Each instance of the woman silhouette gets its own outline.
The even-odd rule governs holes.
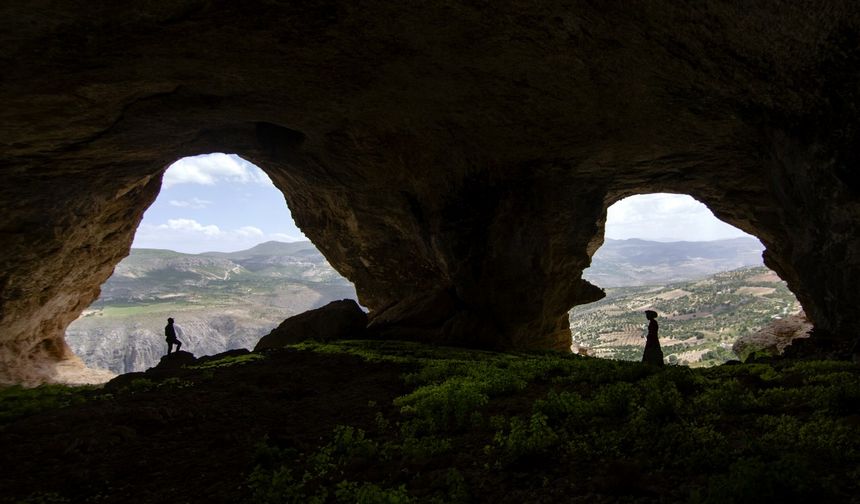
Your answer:
[[[649,321],[647,337],[642,361],[651,364],[658,366],[664,366],[663,353],[658,338],[658,324],[656,320],[657,316],[656,312],[648,309],[645,313],[646,317]]]

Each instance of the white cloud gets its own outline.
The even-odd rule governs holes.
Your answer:
[[[201,209],[206,208],[214,202],[207,200],[205,200],[195,197],[190,200],[171,200],[167,203],[171,206],[182,208]]]
[[[272,183],[266,174],[256,166],[233,154],[214,153],[183,158],[170,165],[164,174],[162,182],[164,188],[168,188],[180,184],[192,184],[213,185],[222,181],[245,184],[247,183],[266,184]]]
[[[253,226],[246,226],[239,228],[236,232],[237,234],[244,237],[254,237],[259,238],[264,236],[264,232],[260,229]]]
[[[308,239],[303,235],[298,237],[284,233],[272,233],[269,235],[270,239],[283,242],[288,242],[305,241]]]
[[[190,253],[196,253],[208,251],[234,251],[250,248],[262,242],[271,240],[284,241],[299,241],[307,238],[298,238],[282,233],[267,233],[256,226],[243,226],[236,229],[225,230],[214,224],[203,224],[193,219],[179,218],[169,220],[161,224],[154,224],[142,223],[139,227],[135,236],[133,247],[138,248],[153,248],[174,250]]]
[[[630,197],[617,202],[607,210],[606,237],[614,239],[638,238],[659,241],[703,241],[737,237],[750,236],[738,229],[717,219],[704,204],[687,195],[658,193]]]
[[[217,225],[203,225],[192,219],[169,219],[166,224],[162,224],[154,227],[160,230],[169,230],[193,233],[201,233],[208,236],[221,236],[223,233]]]

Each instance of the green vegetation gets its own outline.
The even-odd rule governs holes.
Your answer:
[[[134,378],[116,391],[120,394],[135,394],[155,391],[158,390],[172,390],[192,387],[194,383],[190,381],[181,379],[177,377],[171,377],[164,379]],[[104,398],[110,397],[110,393],[96,396]]]
[[[229,348],[250,347],[285,318],[333,300],[356,296],[352,286],[332,268],[310,242],[290,243],[267,242],[245,251],[230,253],[184,254],[165,250],[133,249],[102,287],[101,297],[67,328],[66,340],[88,365],[120,373],[143,370],[156,364],[164,343],[161,330],[167,317],[174,316],[180,326],[193,329],[184,348],[197,354],[216,354]],[[641,358],[642,307],[648,305],[659,311],[666,358],[679,363],[713,365],[732,357],[729,348],[736,337],[756,329],[797,302],[776,277],[754,279],[769,270],[756,268],[718,275],[713,278],[663,287],[624,287],[609,289],[607,299],[571,310],[571,328],[577,342],[603,357],[637,360]],[[662,284],[677,278],[700,278],[715,271],[760,261],[761,245],[751,238],[701,243],[691,242],[663,243],[638,240],[607,241],[595,256],[586,276],[600,285],[640,285],[645,282]]]
[[[668,362],[701,366],[716,365],[737,357],[731,351],[731,346],[738,337],[756,331],[778,317],[783,317],[799,310],[799,304],[783,282],[771,271],[763,267],[742,269],[717,274],[699,281],[669,284],[661,287],[631,287],[608,289],[606,298],[595,303],[576,307],[570,313],[571,328],[575,342],[589,350],[589,355],[633,361],[641,360],[645,319],[642,312],[647,308],[659,312],[660,338]]]
[[[645,502],[710,502],[846,501],[858,492],[860,452],[860,367],[850,362],[784,362],[693,369],[673,365],[661,370],[643,364],[548,353],[497,354],[393,342],[348,341],[329,344],[305,343],[296,348],[325,353],[349,353],[373,361],[397,362],[404,366],[403,380],[408,390],[390,405],[380,405],[372,430],[340,425],[324,445],[306,450],[266,440],[258,448],[257,462],[248,479],[252,502],[421,502],[522,501]]]
[[[195,430],[194,418],[210,416],[214,410],[199,409],[217,392],[225,394],[217,407],[240,401],[285,401],[291,409],[319,390],[320,382],[287,387],[268,396],[276,363],[308,361],[312,351],[316,363],[350,363],[352,373],[371,367],[343,357],[346,353],[373,363],[384,363],[385,382],[373,382],[387,395],[371,395],[343,420],[333,421],[319,433],[299,438],[276,423],[249,439],[260,439],[254,450],[245,438],[239,442],[245,457],[229,474],[242,473],[245,502],[394,503],[539,502],[683,502],[706,503],[759,502],[840,502],[852,500],[860,488],[860,365],[838,361],[779,361],[698,368],[671,365],[661,369],[638,363],[545,352],[495,353],[390,341],[347,341],[324,344],[308,342],[277,352],[226,357],[161,375],[130,380],[127,386],[105,390],[53,386],[34,389],[8,388],[0,392],[0,432],[22,416],[80,404],[69,419],[120,406],[125,415],[141,415],[129,424],[157,434],[164,418],[187,419],[175,423]],[[25,502],[87,502],[72,490],[23,494]],[[359,375],[330,374],[336,387],[351,380],[356,394],[364,394]],[[122,425],[116,433],[105,433],[109,444],[139,436]],[[201,401],[186,411],[163,399],[180,397],[180,401]],[[201,455],[211,456],[208,436]],[[313,427],[315,417],[300,420]],[[220,386],[205,388],[220,377]],[[183,454],[202,448],[187,446]]]
[[[104,306],[98,310],[97,316],[111,318],[115,318],[141,315],[158,314],[160,318],[162,314],[172,314],[194,308],[195,305],[186,301],[165,301],[165,302]]]
[[[70,500],[52,492],[35,492],[20,500],[15,504],[68,504],[72,502]]]
[[[187,332],[183,348],[198,355],[219,353],[230,348],[253,348],[257,341],[286,317],[323,305],[332,300],[355,297],[354,287],[330,266],[310,242],[290,243],[269,242],[245,251],[229,253],[184,254],[165,250],[135,249],[122,261],[102,288],[100,297],[67,329],[66,339],[75,352],[90,366],[121,373],[144,370],[155,365],[164,345],[163,329],[166,318],[173,317]]]
[[[44,385],[34,388],[26,388],[19,386],[0,388],[0,426],[22,417],[32,415],[45,410],[55,409],[85,402],[97,388],[93,386]]]
[[[241,365],[264,359],[265,358],[262,354],[248,353],[247,354],[234,356],[228,356],[215,360],[208,361],[190,366],[192,369],[206,369],[230,367],[232,366]]]

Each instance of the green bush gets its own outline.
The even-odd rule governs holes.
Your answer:
[[[423,431],[432,433],[451,428],[462,428],[468,425],[472,412],[486,404],[490,398],[482,391],[483,387],[472,380],[458,377],[436,385],[427,385],[419,388],[413,392],[395,400],[395,405],[401,406],[401,413],[408,417],[414,416],[422,420]]]
[[[229,367],[238,365],[242,365],[257,361],[264,360],[265,356],[261,354],[253,353],[248,353],[243,355],[222,357],[223,358],[189,366],[190,369],[208,369]]]
[[[260,504],[301,504],[306,503],[313,504],[325,502],[328,493],[323,489],[319,495],[307,495],[305,485],[308,479],[295,477],[292,469],[286,466],[282,466],[272,469],[266,469],[261,466],[257,466],[248,477],[248,486],[251,492],[249,503]]]
[[[592,404],[592,414],[606,417],[617,418],[624,418],[632,411],[634,402],[638,400],[638,391],[632,384],[624,382],[618,382],[605,385],[596,392]]]
[[[745,503],[756,504],[766,502],[826,502],[831,494],[812,469],[809,460],[801,456],[792,455],[775,460],[765,461],[757,457],[739,459],[731,465],[727,474],[718,474],[711,477],[708,483],[707,492],[704,496],[695,491],[689,501],[711,504],[724,503]]]
[[[53,492],[36,492],[16,502],[16,504],[67,504],[73,501]]]
[[[557,392],[551,389],[546,398],[536,400],[533,406],[533,410],[537,413],[544,415],[554,422],[572,425],[576,425],[584,423],[590,415],[590,404],[581,397],[578,393],[566,391]]]
[[[6,423],[21,417],[28,416],[45,410],[56,409],[85,402],[92,391],[96,390],[96,386],[81,386],[77,387],[55,384],[50,384],[32,388],[26,388],[19,386],[13,386],[5,388],[0,388],[0,424]]]
[[[548,424],[546,416],[536,412],[530,418],[528,423],[517,417],[510,419],[507,429],[500,430],[495,435],[493,440],[495,445],[498,449],[500,462],[504,465],[512,463],[521,457],[539,455],[559,441],[559,436]]]
[[[860,460],[860,429],[852,419],[858,411],[860,384],[856,364],[776,362],[693,369],[671,366],[659,369],[633,363],[540,353],[497,354],[440,348],[437,354],[426,347],[388,342],[378,348],[370,343],[351,342],[347,345],[328,344],[325,351],[347,351],[371,360],[408,364],[404,382],[412,389],[394,401],[401,414],[391,419],[377,412],[372,433],[341,427],[326,446],[276,468],[293,467],[296,473],[288,477],[270,469],[265,475],[280,485],[282,496],[301,495],[309,502],[318,499],[357,502],[397,502],[411,499],[432,503],[469,501],[469,481],[485,484],[517,476],[536,482],[535,495],[548,501],[559,496],[570,467],[589,478],[602,493],[600,468],[631,467],[631,477],[608,490],[614,500],[637,499],[637,476],[661,486],[662,498],[668,502],[759,502],[837,496],[824,487],[854,488],[860,478],[860,470],[852,470]],[[400,470],[374,481],[355,471],[368,459],[420,472],[418,487],[403,487]],[[456,464],[447,477],[438,464]],[[543,485],[559,487],[540,494]]]
[[[406,491],[405,486],[402,485],[396,488],[386,489],[380,487],[372,483],[365,482],[361,484],[347,481],[343,481],[337,485],[335,494],[338,502],[346,504],[408,504],[413,502]]]

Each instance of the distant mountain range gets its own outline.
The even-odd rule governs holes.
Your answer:
[[[199,355],[212,354],[235,348],[252,348],[260,338],[286,318],[337,299],[356,298],[354,287],[331,267],[310,241],[293,243],[267,242],[250,249],[231,253],[213,252],[198,254],[188,254],[156,249],[133,249],[128,257],[121,261],[110,278],[102,287],[101,297],[67,328],[66,339],[72,348],[90,366],[109,369],[118,373],[142,370],[155,365],[166,350],[163,333],[166,318],[174,317],[185,333],[184,349]]]
[[[110,279],[103,285],[100,298],[67,329],[66,338],[73,350],[91,366],[109,369],[118,373],[141,370],[156,364],[165,351],[163,329],[167,317],[174,317],[185,333],[184,349],[199,355],[212,354],[234,348],[252,348],[259,339],[286,318],[337,299],[356,298],[354,286],[334,270],[310,241],[283,243],[273,241],[260,244],[250,249],[231,253],[215,252],[188,254],[156,249],[133,249],[128,257],[119,263]],[[601,287],[656,285],[699,279],[718,272],[749,266],[760,266],[762,246],[754,239],[740,238],[707,242],[653,242],[642,240],[606,240],[583,276]]]
[[[584,348],[588,355],[629,360],[641,360],[647,323],[643,312],[648,309],[658,311],[660,341],[665,355],[669,362],[696,365],[714,365],[736,357],[730,349],[738,337],[754,332],[778,318],[784,318],[799,311],[801,306],[782,280],[772,271],[764,267],[754,267],[721,272],[696,280],[675,282],[660,286],[606,288],[607,296],[598,302],[576,307],[570,311],[570,324],[575,347]]]
[[[617,240],[607,239],[592,259],[592,266],[584,271],[584,278],[601,287],[612,287],[656,285],[699,279],[719,272],[763,265],[762,254],[764,248],[760,242],[753,238],[740,238],[701,242],[659,242],[637,239]]]

